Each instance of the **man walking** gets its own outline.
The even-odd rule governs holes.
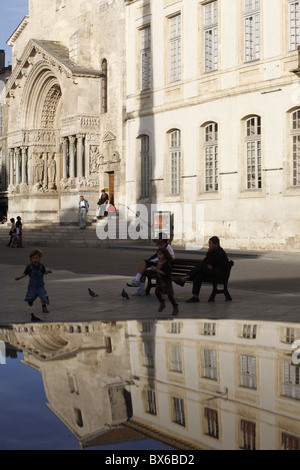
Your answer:
[[[88,201],[86,199],[85,200],[83,195],[80,196],[79,207],[79,221],[80,229],[85,229],[86,227],[86,219],[89,207]]]

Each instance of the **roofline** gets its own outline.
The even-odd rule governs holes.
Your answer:
[[[16,40],[20,35],[25,28],[29,22],[29,15],[26,15],[23,19],[6,42],[7,45],[12,46],[13,46]]]

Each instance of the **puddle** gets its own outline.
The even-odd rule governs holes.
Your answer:
[[[152,321],[142,321],[71,323],[38,323],[16,324],[0,328],[0,449],[105,450],[161,450],[165,449],[194,450],[202,449],[209,450],[253,449],[260,450],[300,449],[300,324],[227,320],[163,319]]]

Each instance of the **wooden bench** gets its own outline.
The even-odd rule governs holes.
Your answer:
[[[228,283],[230,275],[234,263],[231,259],[228,264],[228,269],[225,278],[220,278],[217,282],[208,280],[202,282],[208,283],[213,285],[212,291],[209,298],[208,302],[214,301],[217,294],[224,293],[226,301],[231,301],[232,299],[229,293],[228,288]],[[187,275],[198,263],[199,265],[200,260],[180,258],[176,258],[173,262],[172,280],[173,279]],[[156,277],[155,272],[149,270],[146,273],[147,281],[146,294],[149,295],[151,288],[156,286]],[[218,285],[222,285],[224,287],[222,289],[218,289]],[[191,280],[186,282],[192,282]]]

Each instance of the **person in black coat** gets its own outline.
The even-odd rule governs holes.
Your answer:
[[[214,236],[209,239],[209,248],[204,259],[198,264],[184,277],[175,279],[174,282],[182,287],[188,279],[193,281],[193,288],[192,292],[193,296],[185,302],[190,303],[199,302],[199,295],[202,284],[205,281],[217,281],[225,277],[228,269],[228,265],[229,261],[226,253],[220,245],[219,237]]]

